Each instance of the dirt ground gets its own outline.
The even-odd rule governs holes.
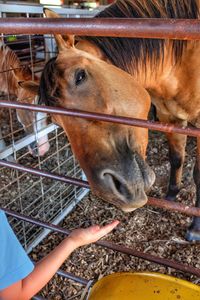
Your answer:
[[[146,206],[131,213],[126,214],[109,204],[102,201],[91,194],[90,193],[60,225],[68,229],[80,227],[85,227],[97,223],[102,225],[114,219],[120,220],[120,224],[106,239],[122,245],[157,256],[170,259],[199,268],[200,268],[200,262],[199,258],[200,248],[200,243],[188,243],[185,239],[185,235],[187,228],[191,221],[191,218],[177,213],[173,213],[158,209]],[[200,280],[194,276],[152,263],[133,257],[100,247],[93,245],[91,246],[83,247],[75,251],[63,265],[61,269],[87,279],[97,279],[101,277],[114,272],[129,271],[154,271],[179,277],[190,281],[199,284]],[[156,181],[149,195],[160,198],[164,197],[167,188],[169,172],[169,163],[167,157],[167,145],[166,140],[163,134],[152,132],[150,136],[150,141],[148,149],[148,161],[156,173]],[[84,290],[83,286],[72,281],[68,280],[56,275],[51,281],[43,290],[41,294],[45,298],[50,300],[67,299],[80,299]],[[194,164],[195,148],[195,140],[192,138],[188,138],[186,161],[185,163],[182,188],[176,200],[189,205],[195,202],[195,190],[192,178],[192,169]],[[64,238],[59,234],[50,234],[31,254],[34,260],[40,259],[58,244]]]

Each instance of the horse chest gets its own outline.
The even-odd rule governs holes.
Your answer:
[[[152,96],[152,103],[156,106],[158,114],[162,114],[163,116],[165,115],[167,119],[177,118],[183,120],[188,120],[189,118],[189,116],[186,110],[185,110],[174,100],[166,100],[160,97],[158,97]]]
[[[149,92],[151,96],[152,103],[156,106],[158,114],[165,116],[166,119],[170,120],[174,118],[177,118],[183,120],[188,120],[189,116],[188,112],[184,107],[181,101],[177,101],[176,99],[178,92],[178,82],[176,78],[174,78],[170,80],[165,80],[161,82],[152,88],[148,89]]]
[[[185,81],[185,84],[174,75],[173,77],[171,73],[170,76],[159,82],[154,86],[148,89],[151,96],[152,102],[156,107],[159,114],[160,114],[170,121],[175,118],[185,121],[191,121],[196,119],[200,113],[200,97],[198,92],[199,90],[196,82],[192,82],[187,78],[188,85]]]

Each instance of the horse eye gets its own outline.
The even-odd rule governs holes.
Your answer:
[[[82,70],[77,70],[75,74],[75,82],[76,86],[80,85],[81,84],[85,81],[87,76],[85,70],[81,69]]]

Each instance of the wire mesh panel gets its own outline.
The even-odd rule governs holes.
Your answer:
[[[70,145],[63,130],[49,121],[46,114],[40,115],[32,113],[28,115],[26,111],[20,111],[4,109],[0,108],[0,159],[15,161],[23,165],[34,167],[64,175],[83,179],[83,174],[79,166],[72,153]],[[56,224],[63,219],[83,197],[89,190],[77,187],[45,178],[39,178],[36,176],[0,167],[0,205],[7,208]],[[56,54],[56,47],[52,36],[32,35],[1,35],[0,70],[0,80],[5,84],[0,86],[0,100],[16,100],[31,103],[37,103],[37,97],[23,96],[19,95],[19,89],[16,83],[18,74],[15,70],[27,69],[31,71],[31,75],[30,79],[38,81],[45,62]],[[11,223],[20,241],[25,247],[28,252],[48,233],[48,231],[12,218]],[[2,17],[14,17],[18,16],[27,17],[42,17],[42,6],[33,6],[1,5],[0,11]],[[72,16],[80,17],[77,11],[68,9],[58,13],[60,13],[66,16]],[[41,153],[40,149],[45,148],[45,143],[48,143],[49,150],[47,149]],[[28,122],[24,124],[23,120],[28,118]],[[88,16],[92,16],[94,13],[89,12]],[[84,17],[88,14],[84,11]],[[13,63],[17,60],[17,64]]]
[[[47,179],[37,177],[26,173],[22,173],[18,171],[14,171],[4,168],[0,168],[1,178],[0,188],[1,200],[1,205],[5,207],[13,209],[16,211],[25,213],[28,215],[34,216],[46,221],[57,222],[68,213],[85,194],[84,189]],[[50,136],[50,149],[47,155],[41,158],[33,158],[25,148],[19,151],[14,152],[14,158],[20,163],[26,165],[40,168],[44,170],[53,171],[60,174],[63,174],[78,178],[82,178],[82,173],[71,151],[70,146],[66,139],[65,135],[62,130],[56,129]],[[27,224],[13,220],[13,226],[20,240],[28,249],[35,240],[36,236],[41,233],[41,229],[32,226]]]

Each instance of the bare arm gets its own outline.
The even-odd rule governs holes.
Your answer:
[[[0,292],[0,300],[28,300],[36,294],[46,285],[56,272],[62,264],[74,250],[81,246],[89,244],[95,242],[110,232],[118,225],[119,221],[113,221],[113,222],[101,228],[97,225],[84,229],[76,229],[65,239],[48,255],[43,259],[37,263],[34,269],[27,277],[20,281],[12,285]]]

